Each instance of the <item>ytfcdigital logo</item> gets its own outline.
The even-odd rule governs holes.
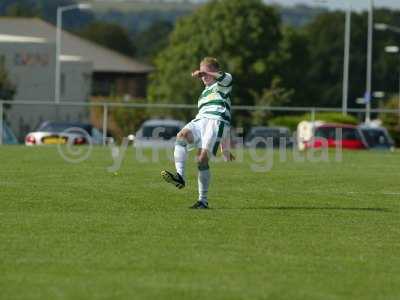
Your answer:
[[[57,148],[58,152],[62,158],[66,161],[70,163],[80,163],[88,159],[92,153],[93,147],[93,141],[91,137],[87,131],[82,128],[78,127],[70,127],[62,132],[60,135],[65,142],[66,140],[66,144],[61,143],[57,144]],[[86,145],[86,147],[81,147],[82,145]]]
[[[342,161],[342,128],[336,128],[333,149],[329,150],[332,145],[328,139],[321,137],[313,137],[307,141],[299,139],[295,134],[290,137],[270,137],[257,136],[249,140],[244,141],[243,137],[235,137],[232,141],[234,154],[236,158],[236,163],[247,163],[253,172],[267,172],[272,170],[275,161],[284,162],[290,161],[297,162],[310,162],[314,163],[331,161],[340,162]],[[120,169],[127,154],[128,148],[132,145],[135,160],[140,163],[158,163],[163,159],[174,160],[174,139],[165,139],[166,130],[163,126],[153,129],[151,137],[144,138],[131,135],[124,138],[119,146],[112,141],[106,143],[112,159],[112,165],[105,168],[109,172],[116,172]],[[64,145],[58,145],[57,149],[62,158],[69,163],[81,163],[89,158],[93,149],[93,140],[87,132],[81,128],[69,128],[61,134],[67,138],[67,143]],[[211,157],[212,162],[219,163],[225,160],[223,156]],[[243,129],[236,129],[234,137],[243,133]],[[299,148],[307,148],[302,151]],[[83,143],[85,147],[81,146]]]

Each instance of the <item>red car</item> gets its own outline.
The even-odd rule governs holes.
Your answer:
[[[358,127],[353,125],[341,124],[325,123],[318,126],[314,127],[314,132],[313,137],[310,141],[305,141],[305,148],[316,148],[327,147],[331,148],[340,147],[340,146],[344,149],[367,149],[368,147]]]

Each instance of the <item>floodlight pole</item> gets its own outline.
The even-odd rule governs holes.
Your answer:
[[[366,106],[365,123],[369,123],[370,121],[371,107],[371,99],[372,101],[371,90],[372,68],[372,54],[373,24],[373,9],[374,5],[373,0],[369,0],[368,26],[368,30],[367,53],[367,65],[366,84],[365,101]]]
[[[87,3],[80,3],[66,6],[58,7],[57,10],[57,16],[56,39],[56,55],[55,78],[55,103],[58,104],[60,103],[60,94],[61,72],[61,55],[62,33],[62,16],[63,12],[71,10],[76,9],[82,10],[91,8],[91,5]]]
[[[348,98],[349,72],[350,49],[350,44],[351,22],[351,14],[352,6],[351,8],[351,3],[349,0],[348,5],[346,12],[345,27],[344,50],[343,74],[342,93],[342,114],[345,115],[347,114]]]

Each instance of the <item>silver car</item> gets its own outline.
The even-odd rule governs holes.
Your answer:
[[[103,140],[103,137],[101,132],[90,124],[79,123],[61,122],[46,121],[40,125],[36,131],[28,133],[25,138],[25,145],[31,146],[38,145],[50,145],[71,143],[75,145],[96,144],[102,144]]]
[[[174,147],[174,144],[177,133],[184,127],[185,123],[181,121],[170,119],[152,119],[144,122],[136,133],[135,140],[135,147],[154,148],[163,148]]]

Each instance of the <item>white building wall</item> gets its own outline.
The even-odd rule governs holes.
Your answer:
[[[54,74],[55,64],[54,45],[43,43],[31,43],[27,42],[21,43],[16,43],[0,42],[0,56],[4,56],[5,67],[11,80],[16,86],[16,93],[13,99],[51,101],[54,99]]]
[[[42,42],[5,42],[0,39],[0,55],[7,71],[11,81],[16,87],[16,93],[14,96],[14,101],[22,100],[27,101],[48,101],[49,105],[11,105],[11,108],[6,109],[6,120],[20,141],[22,141],[27,133],[33,130],[42,122],[48,120],[79,122],[89,122],[89,109],[85,106],[59,106],[58,108],[54,105],[55,83],[55,45],[50,43]],[[84,61],[76,59],[66,59],[62,61],[61,72],[64,79],[63,92],[61,95],[61,101],[70,101],[83,102],[87,101],[91,90],[91,84],[92,62]]]
[[[62,56],[61,71],[61,88],[60,101],[86,101],[90,97],[91,89],[91,82],[93,65],[92,62],[86,61],[78,57],[72,56]]]

